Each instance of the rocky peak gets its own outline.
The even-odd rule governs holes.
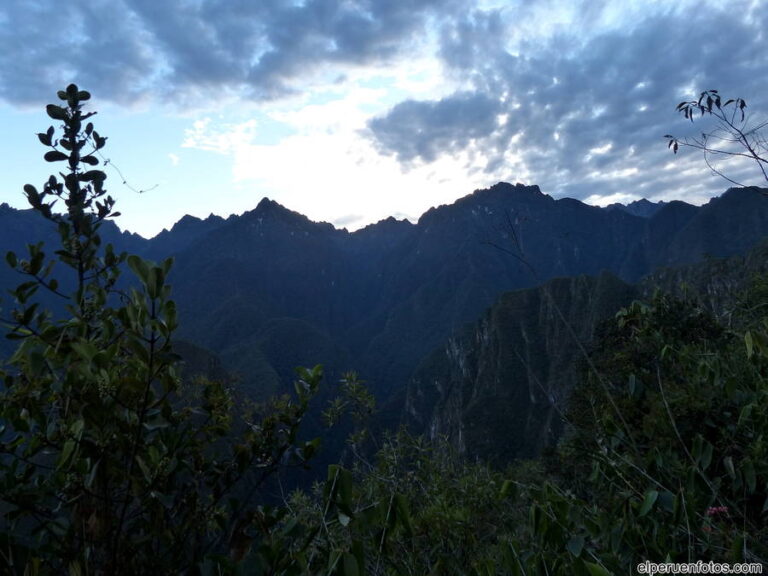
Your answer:
[[[653,216],[662,208],[667,204],[663,201],[653,202],[643,198],[642,199],[631,202],[629,204],[615,203],[608,205],[604,209],[608,211],[619,210],[641,218],[649,218]]]
[[[264,197],[258,204],[254,210],[244,213],[242,218],[248,221],[256,219],[263,223],[267,219],[271,221],[277,221],[294,225],[311,225],[316,224],[303,215],[287,208],[277,202],[266,197]]]

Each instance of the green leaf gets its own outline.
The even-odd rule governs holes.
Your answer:
[[[51,119],[66,121],[68,118],[68,112],[62,107],[51,104],[46,106],[46,111],[49,117],[53,118]]]
[[[730,478],[735,480],[735,471],[731,455],[724,458],[723,463]]]
[[[80,562],[74,560],[69,563],[68,570],[68,576],[83,576],[83,573]]]
[[[656,501],[658,497],[658,491],[654,490],[650,490],[645,493],[644,500],[642,504],[638,513],[638,516],[641,517],[645,516],[652,508]]]
[[[71,424],[70,428],[70,432],[77,440],[81,440],[85,425],[84,419],[81,417]]]
[[[91,361],[98,351],[95,345],[89,342],[85,341],[78,341],[76,342],[72,342],[71,346],[74,351],[85,360],[89,362]]]
[[[309,387],[308,383],[303,380],[294,380],[294,389],[298,398],[302,398],[306,396],[309,392]]]
[[[143,259],[135,255],[130,255],[127,259],[128,265],[141,282],[145,285],[148,283],[149,271],[149,267]]]
[[[754,344],[752,335],[750,331],[747,331],[744,336],[744,339],[747,353],[747,357],[750,358],[753,356],[754,348]]]
[[[44,158],[47,162],[51,162],[62,161],[67,160],[69,157],[64,153],[57,150],[47,152],[44,156]]]
[[[148,271],[148,276],[146,284],[148,296],[153,299],[158,298],[160,294],[160,290],[163,280],[161,274],[161,270],[155,266],[151,266]]]
[[[103,171],[99,170],[90,170],[85,172],[80,175],[80,181],[102,181],[106,179],[106,175]]]
[[[676,496],[672,493],[668,491],[663,491],[659,493],[659,497],[657,503],[658,506],[673,514],[676,506]]]
[[[584,546],[585,540],[583,535],[575,535],[571,537],[566,545],[566,549],[575,557],[579,557],[581,553]]]
[[[152,476],[149,469],[146,465],[142,458],[138,455],[136,455],[135,459],[141,470],[145,478],[148,483],[152,481]]]
[[[755,404],[751,403],[744,406],[740,412],[738,421],[738,425],[741,426],[747,422],[751,417]]]
[[[101,461],[97,460],[91,467],[86,478],[85,482],[85,486],[90,489],[93,485],[95,479],[98,472],[99,466]]]
[[[34,203],[39,200],[39,193],[34,186],[29,184],[25,184],[23,189],[28,198],[30,203]]]
[[[59,469],[66,465],[73,453],[76,447],[75,440],[69,439],[64,443],[60,457],[57,465],[57,469]]]
[[[499,493],[499,499],[505,499],[509,497],[515,497],[517,492],[517,488],[515,484],[512,480],[507,479],[503,483]]]

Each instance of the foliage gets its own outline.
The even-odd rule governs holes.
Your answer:
[[[583,536],[584,549],[613,573],[627,573],[639,560],[666,561],[715,560],[725,562],[764,562],[767,555],[768,451],[764,439],[768,433],[767,406],[768,331],[765,322],[758,331],[742,333],[726,332],[694,303],[658,295],[648,304],[636,303],[618,313],[616,321],[605,329],[593,358],[599,377],[593,374],[574,394],[569,415],[574,426],[570,438],[561,446],[559,467],[568,496],[558,493],[554,500],[563,499],[570,514],[574,508],[581,512],[579,522],[570,521],[568,513],[556,516],[558,523]],[[550,494],[536,504],[543,509],[553,501]]]
[[[482,464],[468,464],[449,450],[447,444],[412,437],[403,430],[386,438],[373,463],[361,458],[351,470],[336,466],[329,467],[327,483],[316,489],[314,498],[301,493],[293,494],[290,504],[296,521],[315,536],[306,559],[308,572],[340,575],[361,574],[381,575],[474,574],[494,574],[500,553],[521,515],[513,499],[514,489],[503,475]]]
[[[467,464],[444,448],[401,434],[386,441],[373,466],[362,460],[352,471],[332,466],[325,486],[312,498],[302,494],[292,496],[292,515],[312,541],[303,564],[313,574],[500,574],[599,575],[632,573],[639,562],[691,561],[764,562],[768,554],[768,448],[764,442],[768,434],[768,322],[753,323],[748,332],[728,332],[695,303],[657,294],[650,302],[632,304],[603,326],[581,385],[574,391],[567,416],[571,430],[556,452],[538,463],[521,464],[503,474],[479,464]],[[764,295],[761,281],[741,299],[752,309]]]
[[[281,513],[253,502],[265,480],[281,466],[302,463],[313,454],[318,442],[297,443],[297,429],[322,376],[319,368],[299,371],[295,397],[276,400],[262,418],[240,419],[226,383],[208,381],[182,382],[179,376],[180,359],[172,347],[177,314],[167,281],[172,262],[155,263],[113,252],[111,245],[102,246],[99,230],[104,220],[115,216],[114,201],[104,190],[105,173],[97,169],[99,152],[107,142],[87,120],[96,113],[82,111],[91,94],[72,85],[57,94],[63,103],[48,105],[47,114],[62,127],[58,140],[54,125],[37,137],[49,149],[44,160],[64,164],[64,172],[49,178],[41,193],[31,184],[23,187],[32,209],[57,227],[61,245],[51,258],[40,244],[30,245],[26,259],[9,252],[6,261],[26,279],[12,293],[16,305],[3,320],[19,346],[0,372],[0,562],[11,574],[171,574],[227,571],[248,555],[258,559],[269,553],[270,533]],[[66,303],[67,314],[60,319],[40,307],[35,294],[42,289],[55,295]],[[126,292],[116,289],[124,263],[135,276],[135,287]]]
[[[676,154],[681,146],[702,151],[705,162],[712,172],[737,185],[743,185],[724,174],[715,164],[716,160],[729,158],[734,159],[744,158],[754,162],[760,171],[763,180],[768,181],[768,142],[764,133],[768,121],[752,122],[745,112],[747,105],[743,98],[732,98],[723,102],[718,90],[706,90],[700,94],[698,99],[680,102],[675,109],[692,122],[697,118],[708,116],[714,119],[715,127],[707,132],[702,132],[701,137],[679,138],[669,134],[665,135],[669,147]]]

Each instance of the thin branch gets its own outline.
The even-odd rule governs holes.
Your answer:
[[[119,176],[121,180],[123,185],[127,187],[130,190],[138,194],[143,194],[158,188],[159,184],[156,184],[148,188],[144,189],[137,189],[128,183],[127,179],[117,165],[110,159],[103,156],[100,151],[96,151],[96,153],[101,159],[105,167],[109,164],[116,171]]]

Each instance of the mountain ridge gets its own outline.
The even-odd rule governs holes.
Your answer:
[[[453,203],[430,209],[415,223],[389,218],[352,232],[314,221],[267,198],[242,216],[186,218],[165,233],[147,241],[121,232],[111,223],[105,225],[105,239],[124,249],[152,259],[176,257],[170,277],[181,320],[180,338],[212,350],[243,375],[243,386],[257,396],[287,389],[293,375],[290,366],[316,362],[319,357],[308,349],[326,351],[334,358],[325,365],[331,382],[347,369],[355,369],[384,403],[402,395],[419,364],[437,347],[478,318],[505,292],[530,288],[561,276],[598,275],[607,270],[625,282],[635,282],[660,266],[674,266],[744,251],[768,234],[768,205],[760,189],[730,190],[701,208],[680,202],[667,202],[649,216],[639,216],[620,209],[607,210],[572,199],[555,199],[534,186],[502,183],[476,191]],[[23,252],[25,241],[45,240],[46,246],[55,245],[56,235],[44,221],[27,222],[27,216],[10,208],[0,211],[0,247]],[[19,280],[6,269],[0,273],[0,286],[11,287]]]

